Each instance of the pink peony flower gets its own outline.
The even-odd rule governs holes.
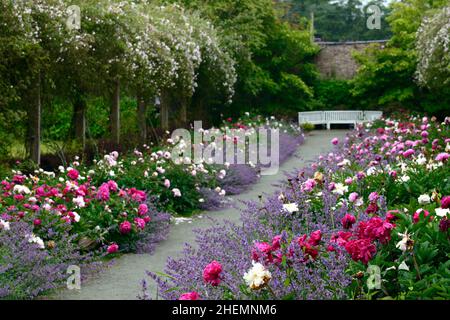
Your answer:
[[[115,181],[111,180],[110,179],[107,183],[110,191],[116,192],[118,189],[118,185]]]
[[[332,139],[331,142],[334,146],[335,145],[339,144],[339,139],[336,137]]]
[[[135,218],[134,221],[137,227],[137,228],[142,230],[145,229],[146,223],[144,219],[140,218]]]
[[[173,196],[176,197],[181,197],[181,191],[177,188],[173,188],[175,189],[172,189]]]
[[[131,224],[129,221],[124,221],[119,225],[119,229],[120,233],[125,235],[126,234],[130,233],[132,229],[132,225]]]
[[[75,169],[72,169],[68,171],[67,175],[70,179],[75,180],[77,180],[79,176],[79,172]]]
[[[403,152],[403,157],[408,158],[414,154],[416,152],[412,149],[409,149]]]
[[[204,281],[212,285],[213,286],[217,286],[221,283],[220,275],[222,271],[222,265],[218,262],[214,260],[209,264],[207,265],[203,271],[203,277]]]
[[[116,243],[112,243],[112,244],[108,246],[107,250],[108,254],[112,254],[118,252],[119,248],[119,247]]]
[[[164,185],[166,188],[170,188],[171,185],[170,180],[166,179],[164,181]]]
[[[426,219],[430,214],[427,210],[419,209],[413,214],[413,219],[414,223],[418,223],[420,219],[420,216],[423,215]],[[433,218],[434,217],[430,216],[429,220],[430,222]]]
[[[441,153],[437,155],[435,159],[437,161],[443,162],[447,161],[450,156],[450,154],[446,153]]]
[[[353,215],[347,214],[341,219],[342,226],[343,224],[344,229],[350,229],[356,221],[356,219]]]
[[[179,300],[200,300],[200,297],[198,293],[194,291],[192,292],[185,293],[180,296]]]
[[[40,226],[42,222],[40,219],[35,219],[33,222],[34,225],[36,226]]]
[[[379,198],[379,194],[376,192],[372,192],[371,194],[370,192],[369,199],[372,202],[376,202]]]
[[[141,216],[143,216],[147,214],[149,210],[147,205],[145,204],[140,204],[138,208],[138,214]]]
[[[350,194],[349,197],[349,201],[353,203],[354,202],[357,200],[359,195],[357,194],[359,193],[354,192]]]
[[[98,188],[96,198],[103,201],[109,201],[110,197],[110,191],[109,187],[107,183],[104,183]]]

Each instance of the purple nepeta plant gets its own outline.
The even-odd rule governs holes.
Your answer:
[[[99,270],[100,263],[94,263],[93,254],[82,254],[76,249],[72,239],[67,235],[59,235],[59,240],[52,243],[44,243],[44,249],[39,242],[31,242],[32,229],[26,222],[11,222],[9,230],[0,230],[0,299],[31,299],[37,296],[48,292],[61,286],[66,281],[67,277],[66,271],[69,265],[78,265],[82,270],[82,275],[89,275]]]

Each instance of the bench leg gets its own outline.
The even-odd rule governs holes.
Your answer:
[[[327,130],[331,130],[331,124],[329,121],[327,124]]]

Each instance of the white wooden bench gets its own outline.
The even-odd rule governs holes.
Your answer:
[[[321,111],[299,112],[299,124],[310,123],[315,125],[320,124],[326,125],[328,130],[332,129],[331,128],[331,124],[352,124],[355,126],[359,123],[367,122],[376,120],[381,118],[383,114],[381,111],[360,111],[351,110],[349,111]]]

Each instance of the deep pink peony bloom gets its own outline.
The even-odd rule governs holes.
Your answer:
[[[217,286],[221,283],[220,275],[222,271],[222,265],[218,262],[214,260],[209,264],[207,265],[203,271],[203,277],[204,281],[212,285],[213,286]]]
[[[143,216],[147,214],[149,210],[148,211],[148,206],[145,204],[140,204],[138,208],[138,214],[141,216]]]
[[[448,160],[450,156],[450,154],[446,153],[441,153],[437,155],[435,159],[436,161],[440,161],[444,162]]]
[[[322,237],[322,233],[321,230],[317,230],[313,232],[312,232],[308,241],[311,245],[316,246],[320,243]]]
[[[118,185],[115,181],[111,180],[110,179],[107,183],[110,191],[116,192],[118,189]]]
[[[198,293],[194,291],[192,292],[185,293],[180,296],[179,300],[200,300],[200,297]]]
[[[391,238],[391,232],[395,225],[378,217],[374,217],[369,220],[360,222],[358,229],[358,235],[360,239],[368,239],[371,241],[375,240],[379,240],[383,245],[389,242]]]
[[[33,222],[34,225],[36,226],[40,226],[42,222],[40,219],[35,219]]]
[[[266,262],[271,263],[273,260],[272,254],[273,246],[266,242],[255,242],[254,247],[251,254],[254,261],[258,261],[262,259]]]
[[[347,214],[341,220],[342,226],[343,224],[344,229],[350,229],[356,221],[356,219],[353,215]]]
[[[104,183],[98,188],[96,198],[103,201],[108,201],[110,198],[110,191],[109,187],[107,183]]]
[[[314,261],[318,255],[318,250],[315,248],[313,246],[310,241],[312,240],[306,241],[307,235],[304,235],[296,239],[303,252],[305,256],[304,262],[308,261],[310,256]]]
[[[137,228],[142,230],[145,229],[146,223],[144,219],[140,218],[135,218],[134,221],[137,227]]]
[[[131,224],[129,221],[123,221],[119,226],[119,230],[121,234],[126,234],[130,233],[132,229],[132,225]]]
[[[441,208],[446,209],[450,208],[450,196],[446,196],[441,199]]]
[[[128,192],[129,196],[135,201],[140,202],[145,202],[146,198],[146,195],[144,191],[138,190],[135,188],[131,188]]]
[[[360,261],[366,265],[373,257],[376,252],[376,246],[368,239],[360,239],[348,241],[345,245],[345,249],[351,256],[354,261]]]
[[[333,145],[335,145],[339,144],[339,139],[337,138],[333,138],[331,141]]]
[[[412,149],[409,149],[403,152],[403,157],[408,158],[414,154],[416,152]]]
[[[372,203],[371,202],[365,211],[367,214],[374,214],[378,212],[379,208],[377,204],[373,202]]]
[[[275,236],[272,240],[272,250],[275,251],[281,248],[281,242],[282,238],[281,235],[279,235]]]
[[[79,172],[75,169],[72,169],[68,171],[67,175],[70,179],[75,180],[77,180],[79,176]]]
[[[112,254],[118,252],[119,248],[119,247],[116,243],[112,243],[112,244],[108,246],[107,250],[108,254]]]

